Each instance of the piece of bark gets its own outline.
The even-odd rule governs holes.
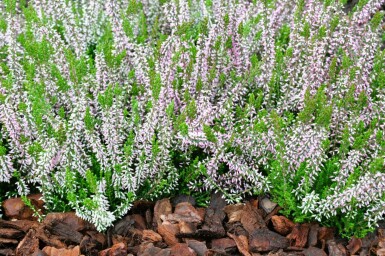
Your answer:
[[[5,248],[7,249],[0,249],[0,256],[11,256],[15,255],[15,251],[9,248]]]
[[[150,209],[147,209],[145,213],[146,225],[147,225],[146,228],[149,229],[153,229],[152,217],[153,219],[152,213]]]
[[[162,220],[161,217],[162,215],[167,216],[167,215],[172,213],[172,206],[169,199],[167,198],[157,201],[154,207],[154,220],[153,222],[154,226],[158,227],[159,226],[162,224]]]
[[[115,234],[123,236],[128,237],[134,229],[134,226],[135,220],[129,215],[126,216],[120,220],[114,225],[112,229],[112,233]]]
[[[359,238],[352,237],[354,238],[351,238],[346,248],[347,248],[350,254],[350,255],[354,255],[355,254],[361,249],[362,245],[362,240]]]
[[[190,239],[187,241],[187,245],[196,252],[198,256],[205,256],[205,255],[208,250],[208,249],[205,242],[203,242],[195,240]]]
[[[139,246],[139,250],[137,254],[141,256],[150,256],[157,255],[163,250],[160,248],[156,247],[151,243],[144,243],[146,244],[142,244]]]
[[[284,249],[288,247],[289,245],[289,240],[286,238],[278,234],[267,229],[256,229],[251,235],[249,239],[249,251],[253,253],[264,252],[273,250]]]
[[[195,233],[197,229],[197,225],[195,223],[187,222],[181,221],[183,222],[179,222],[179,223],[180,234],[193,234]]]
[[[326,252],[324,250],[314,247],[310,247],[302,251],[302,254],[305,256],[327,256]]]
[[[21,198],[19,197],[17,198],[10,198],[4,201],[2,204],[4,210],[4,214],[7,218],[11,219],[26,220],[36,220],[37,218],[33,216],[33,211],[29,206],[25,205]]]
[[[62,223],[67,225],[71,229],[79,232],[89,230],[96,230],[95,226],[79,217],[73,212],[68,212],[64,213],[48,213],[43,222],[43,224],[47,226],[51,226],[56,223]]]
[[[23,220],[8,221],[0,219],[0,228],[10,228],[22,231],[25,233],[27,233],[30,229],[35,228],[36,228],[40,225],[37,221]]]
[[[237,236],[243,235],[248,237],[249,235],[249,233],[244,229],[242,224],[239,222],[235,222],[233,223],[227,223],[226,222],[225,227],[227,231],[227,232],[233,234]]]
[[[252,256],[249,251],[248,246],[248,239],[247,237],[243,235],[237,236],[230,233],[227,233],[228,236],[234,240],[240,253],[245,256]]]
[[[51,235],[50,233],[45,231],[43,227],[38,227],[40,228],[36,229],[36,237],[43,242],[48,246],[58,248],[66,248],[66,244],[59,240],[56,235]]]
[[[211,196],[210,205],[206,210],[204,220],[204,224],[202,228],[202,231],[198,231],[206,237],[210,237],[215,238],[224,237],[226,233],[222,223],[225,217],[224,207],[226,206],[226,202],[223,197],[221,193],[213,193]]]
[[[0,238],[0,244],[4,246],[5,245],[16,245],[18,244],[18,240],[14,239],[2,238]]]
[[[80,250],[82,254],[88,256],[97,255],[99,251],[102,248],[98,248],[97,245],[97,244],[90,236],[86,235],[85,235],[80,243]]]
[[[0,237],[5,238],[15,239],[19,239],[24,236],[24,232],[16,229],[6,228],[0,228]]]
[[[143,230],[146,229],[146,221],[144,217],[142,215],[138,214],[135,214],[131,215],[131,217],[134,221],[134,227],[139,230]]]
[[[267,227],[266,226],[266,224],[262,216],[252,207],[250,203],[247,203],[242,213],[241,220],[241,222],[244,228],[249,234],[253,233],[254,230]]]
[[[312,224],[311,224],[308,237],[308,247],[315,247],[318,243],[318,237],[319,225],[318,223],[314,223]]]
[[[47,254],[49,256],[79,256],[80,254],[80,248],[79,246],[69,249],[64,248],[58,249],[54,247],[48,246],[47,246],[43,248],[43,252]]]
[[[334,228],[326,227],[320,227],[319,231],[318,232],[318,240],[321,241],[322,245],[322,249],[326,249],[325,248],[327,241],[328,241],[334,238],[334,232],[335,232]]]
[[[227,253],[232,255],[236,253],[237,249],[237,245],[235,241],[233,239],[229,238],[225,237],[227,238],[221,238],[212,240],[211,245],[211,249],[215,250],[215,251]]]
[[[300,248],[302,248],[306,246],[308,234],[310,229],[310,225],[306,223],[304,224],[296,224],[293,229],[292,231],[287,237],[290,241],[290,246]]]
[[[225,206],[224,211],[226,214],[228,218],[228,222],[231,223],[236,222],[240,222],[243,210],[244,210],[246,204],[240,203],[237,204],[233,204]]]
[[[274,229],[276,231],[280,234],[285,236],[289,234],[292,230],[295,225],[293,222],[284,216],[280,216],[276,215],[271,218]]]
[[[36,231],[31,229],[27,234],[21,241],[18,245],[16,249],[16,256],[32,255],[36,253],[39,249],[39,240],[36,236]]]
[[[112,246],[113,247],[104,250],[100,252],[99,251],[99,256],[126,256],[127,254],[127,248],[126,244],[122,243],[119,243]]]
[[[329,240],[327,243],[328,248],[329,256],[346,256],[348,255],[346,250],[342,244],[338,244],[333,240]]]
[[[143,234],[142,239],[144,241],[149,241],[154,243],[162,241],[162,236],[154,231],[152,230],[143,230]]]
[[[174,213],[172,214],[167,215],[167,220],[171,222],[188,222],[200,224],[203,220],[196,209],[189,203],[187,202],[183,202],[176,205],[176,207]]]
[[[170,248],[170,256],[197,256],[197,254],[193,249],[189,248],[187,244],[183,243],[178,243],[174,245]]]
[[[47,227],[48,231],[49,230],[51,234],[58,236],[59,239],[66,242],[72,242],[79,245],[83,238],[83,235],[79,232],[75,230],[71,229],[73,228],[67,224],[60,222],[55,222],[48,226]]]
[[[385,256],[385,248],[380,248],[376,250],[376,255],[379,256]]]
[[[176,234],[180,232],[178,224],[174,224],[167,222],[163,222],[158,228],[158,232],[162,237],[166,243],[167,244],[170,246],[171,246],[179,242],[179,240],[176,236]]]

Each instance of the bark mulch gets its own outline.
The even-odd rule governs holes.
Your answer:
[[[33,213],[18,197],[3,201],[4,219],[0,219],[0,255],[65,256],[91,255],[100,256],[124,256],[129,255],[152,256],[215,256],[234,256],[238,255],[251,256],[267,255],[278,256],[300,255],[305,256],[385,255],[385,229],[381,228],[362,239],[352,238],[350,240],[337,237],[333,228],[323,227],[316,223],[295,223],[279,214],[280,207],[265,197],[250,200],[245,203],[229,205],[217,194],[213,194],[208,208],[195,207],[195,202],[193,198],[181,195],[171,200],[166,198],[153,203],[141,201],[136,202],[130,213],[120,220],[105,233],[97,232],[93,225],[77,217],[73,212],[61,213],[49,213],[41,224],[33,217]],[[30,195],[30,200],[37,209],[43,209],[43,202],[39,199],[40,195]]]

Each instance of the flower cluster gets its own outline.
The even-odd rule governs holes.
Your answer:
[[[248,1],[226,0],[108,0],[104,1],[40,0],[23,1],[3,0],[0,7],[0,183],[15,182],[19,194],[25,194],[36,188],[42,192],[48,208],[55,211],[70,206],[80,216],[93,222],[102,231],[127,212],[133,200],[139,198],[154,198],[181,190],[180,184],[186,184],[191,191],[221,191],[229,201],[240,201],[244,195],[267,192],[291,214],[300,219],[334,220],[336,216],[353,220],[360,217],[368,228],[374,227],[385,211],[384,133],[385,129],[385,83],[384,18],[385,0],[361,0],[347,13],[343,0],[262,0]]]

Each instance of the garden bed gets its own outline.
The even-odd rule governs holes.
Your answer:
[[[76,256],[80,255],[119,256],[133,255],[144,256],[180,256],[212,256],[216,255],[231,256],[240,255],[249,256],[265,255],[276,256],[301,255],[305,256],[342,255],[385,255],[385,226],[362,238],[341,239],[336,233],[334,227],[322,227],[317,223],[307,223],[297,224],[279,214],[280,208],[267,197],[262,197],[251,199],[244,203],[228,205],[219,194],[213,194],[208,208],[194,207],[195,201],[192,197],[181,195],[171,199],[166,198],[155,202],[137,201],[128,214],[103,233],[98,232],[94,225],[79,218],[73,212],[61,213],[49,213],[42,222],[38,222],[29,208],[25,206],[20,198],[9,199],[3,203],[8,220],[0,220],[0,255]],[[40,195],[30,196],[32,203],[41,210],[44,202],[38,200]]]

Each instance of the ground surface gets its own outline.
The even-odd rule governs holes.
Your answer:
[[[79,218],[73,213],[49,213],[41,224],[32,216],[33,212],[23,204],[20,198],[9,199],[3,203],[4,215],[0,223],[0,255],[27,255],[74,256],[81,255],[118,256],[135,255],[148,256],[155,255],[162,256],[181,255],[185,256],[240,255],[252,256],[263,255],[277,256],[292,255],[316,256],[327,255],[385,255],[385,229],[380,227],[377,231],[362,239],[353,238],[349,240],[338,238],[334,229],[323,227],[315,223],[296,224],[278,213],[280,208],[266,197],[255,198],[243,204],[227,205],[220,195],[214,193],[208,208],[195,207],[195,202],[193,198],[186,196],[181,196],[171,199],[165,199],[155,202],[137,201],[129,214],[119,221],[105,233],[96,232],[95,227]],[[39,199],[40,195],[31,195],[30,199],[37,209],[43,209],[43,202]]]

